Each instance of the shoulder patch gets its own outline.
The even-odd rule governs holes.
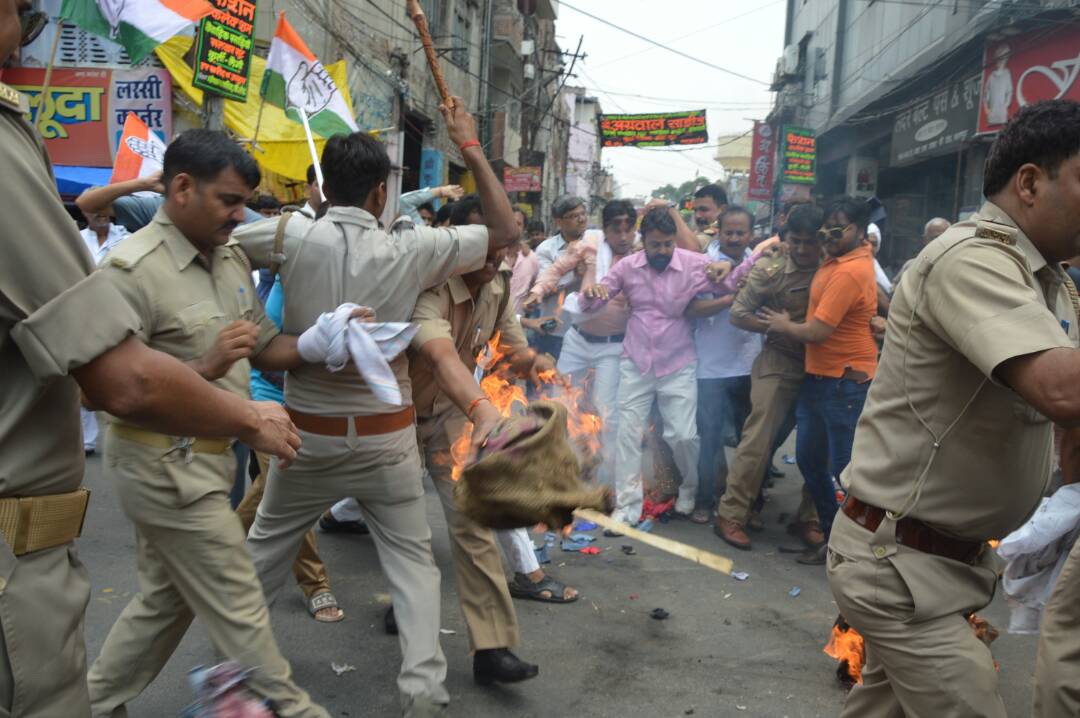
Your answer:
[[[1008,226],[986,221],[980,221],[976,226],[975,237],[985,239],[991,239],[1000,242],[1009,246],[1014,246],[1016,242],[1017,229]]]
[[[27,99],[24,95],[13,88],[3,83],[0,83],[0,109],[12,111],[22,114],[29,112],[29,104]]]
[[[156,232],[146,232],[140,231],[126,238],[108,253],[104,261],[105,266],[111,266],[131,271],[145,257],[163,243],[163,236]]]

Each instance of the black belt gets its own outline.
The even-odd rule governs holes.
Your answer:
[[[619,343],[624,342],[625,334],[620,334],[605,336],[599,336],[586,333],[577,327],[577,331],[586,342],[602,344],[611,343]]]

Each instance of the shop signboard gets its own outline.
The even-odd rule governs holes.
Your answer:
[[[995,133],[1024,106],[1043,100],[1060,99],[1080,100],[1080,27],[1074,23],[1061,23],[986,44],[978,127],[978,133]]]
[[[243,102],[247,99],[257,4],[252,0],[209,0],[215,9],[201,20],[196,41],[194,86],[227,98]]]
[[[785,126],[782,131],[780,166],[780,179],[782,183],[787,183],[813,185],[816,181],[816,137],[813,129],[791,126]]]
[[[703,144],[708,141],[706,110],[665,113],[639,114],[608,114],[599,116],[602,147],[642,147]]]
[[[891,166],[902,166],[915,163],[925,158],[957,151],[964,143],[974,135],[979,109],[979,97],[980,75],[974,75],[964,79],[949,83],[924,96],[898,112],[895,117],[892,136],[890,162]]]

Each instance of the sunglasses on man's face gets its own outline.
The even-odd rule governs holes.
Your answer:
[[[847,229],[853,226],[851,223],[846,225],[820,229],[817,231],[817,235],[820,241],[824,242],[833,241],[840,241]]]
[[[20,45],[25,46],[34,41],[40,34],[49,22],[49,17],[46,12],[29,10],[20,11],[19,15],[21,30],[21,36]]]

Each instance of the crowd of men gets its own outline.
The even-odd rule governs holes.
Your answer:
[[[775,453],[793,429],[804,492],[790,532],[805,544],[800,563],[824,566],[842,614],[866,639],[867,663],[843,715],[1005,715],[992,658],[966,620],[992,598],[997,575],[987,543],[1022,525],[1046,491],[1051,477],[1054,423],[1064,428],[1061,466],[1074,466],[1080,413],[1080,299],[1062,264],[1080,255],[1080,104],[1059,100],[1025,108],[1001,133],[987,159],[984,207],[963,222],[929,221],[923,249],[890,281],[874,257],[883,237],[866,202],[848,197],[784,207],[775,237],[755,240],[755,215],[709,184],[694,195],[693,229],[669,201],[610,201],[592,230],[585,200],[560,196],[552,206],[553,236],[513,206],[483,154],[474,120],[458,97],[439,110],[477,185],[472,196],[453,185],[407,194],[384,227],[390,160],[383,145],[365,133],[333,137],[321,156],[323,184],[309,171],[306,204],[286,213],[272,196],[253,196],[262,176],[253,158],[225,133],[191,129],[168,145],[161,175],[89,190],[77,202],[87,221],[81,235],[60,202],[40,138],[23,117],[25,99],[0,84],[0,156],[13,181],[0,200],[9,228],[0,235],[0,368],[0,535],[0,711],[20,716],[118,716],[156,678],[197,616],[220,655],[252,670],[246,684],[281,717],[329,716],[296,682],[272,629],[268,610],[292,570],[315,621],[343,619],[311,529],[370,533],[392,596],[385,627],[400,636],[402,663],[397,682],[403,716],[442,715],[449,702],[440,633],[440,584],[425,507],[425,474],[442,500],[477,683],[513,683],[535,677],[539,668],[512,653],[521,641],[513,598],[569,604],[578,593],[541,569],[525,531],[492,531],[463,516],[453,500],[453,447],[468,429],[477,448],[502,417],[480,385],[485,348],[498,336],[507,370],[531,390],[552,372],[579,386],[603,423],[598,480],[613,487],[616,518],[637,526],[660,510],[708,526],[732,548],[751,550]],[[140,586],[87,671],[81,628],[90,582],[72,547],[89,504],[82,482],[85,457],[99,448],[137,538],[135,560]],[[1073,549],[1046,609],[1036,671],[1034,714],[1042,718],[1080,713],[1080,549]],[[642,447],[648,433],[667,450],[679,483],[669,496],[646,490]],[[30,2],[0,0],[0,61],[24,42]],[[96,412],[108,415],[107,438],[97,441]]]

